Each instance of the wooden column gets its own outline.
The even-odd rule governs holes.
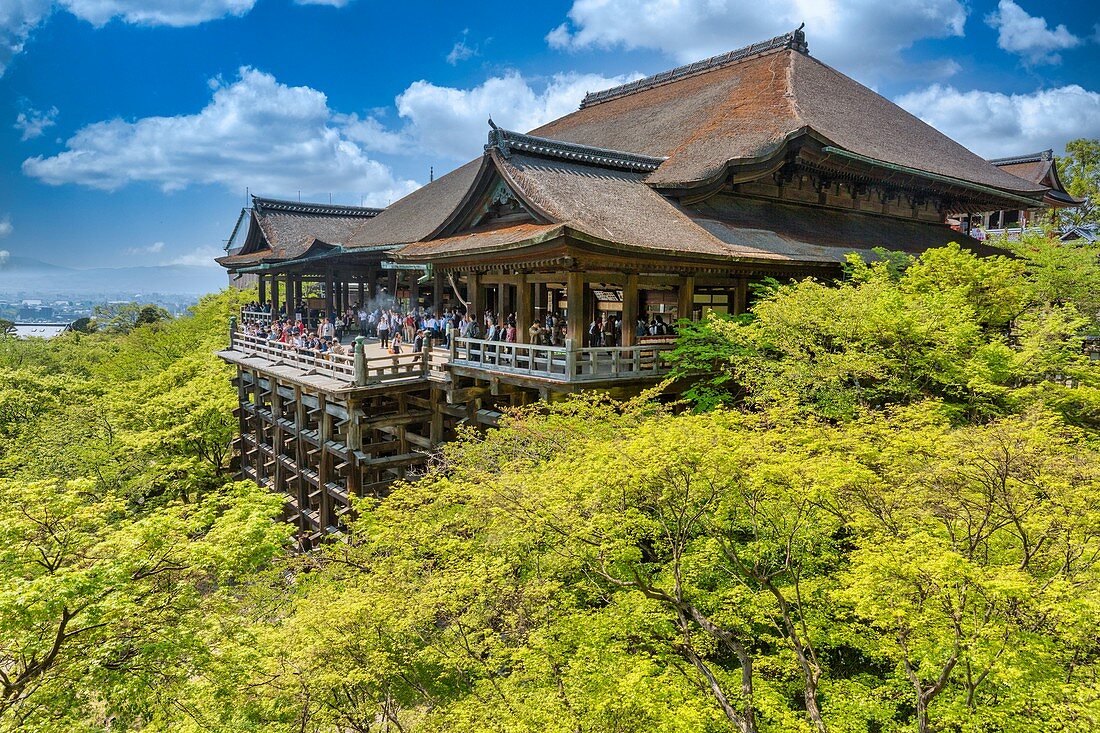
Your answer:
[[[408,271],[410,279],[409,292],[409,309],[410,311],[418,305],[420,292],[419,275],[418,271]]]
[[[467,273],[467,293],[466,297],[468,304],[468,313],[475,318],[479,318],[484,307],[484,300],[482,296],[480,278],[477,273]]]
[[[331,270],[327,270],[325,276],[325,302],[326,316],[331,318],[336,305],[335,300],[335,283],[334,276]]]
[[[518,343],[529,343],[530,337],[529,330],[534,318],[534,311],[530,284],[528,283],[526,274],[519,274],[516,286],[516,301],[515,305],[517,334],[516,339]]]
[[[387,274],[387,288],[391,299],[396,299],[397,295],[398,279],[398,270],[389,270]]]
[[[447,286],[447,281],[442,272],[435,270],[433,273],[433,312],[437,315],[441,315],[443,311],[443,297],[444,291]]]
[[[359,276],[357,284],[357,290],[358,304],[361,308],[366,302],[365,293],[365,284],[362,276]]]
[[[279,281],[277,275],[272,275],[271,286],[271,312],[273,318],[278,318],[279,306],[280,292]]]
[[[745,313],[748,308],[747,298],[748,294],[748,278],[738,278],[735,289],[734,309],[733,314],[738,315]]]
[[[327,445],[333,436],[333,417],[327,410],[327,399],[325,393],[317,393],[320,414],[319,423],[320,452],[319,457],[318,475],[320,495],[320,504],[318,512],[320,523],[320,530],[323,534],[328,525],[333,524],[332,500],[327,485],[331,480],[333,464],[333,458]]]
[[[567,320],[567,330],[566,337],[571,343],[574,349],[583,347],[585,332],[585,309],[584,305],[586,285],[583,272],[575,271],[569,271],[566,280]]]
[[[634,273],[628,275],[622,291],[623,304],[622,311],[622,346],[632,346],[636,345],[635,331],[639,307],[638,284],[638,275]]]
[[[262,274],[258,274],[258,301],[262,307],[265,302],[266,304],[266,276]]]
[[[361,495],[362,474],[356,452],[362,450],[362,433],[358,414],[359,400],[355,398],[349,398],[346,403],[346,407],[348,414],[348,419],[346,435],[346,443],[348,454],[348,467],[347,488],[349,497]]]
[[[693,306],[695,279],[693,276],[684,276],[679,287],[678,310],[677,319],[691,319]]]
[[[514,312],[514,304],[512,296],[512,285],[503,282],[497,285],[498,291],[498,311],[502,322],[506,321],[507,317]]]

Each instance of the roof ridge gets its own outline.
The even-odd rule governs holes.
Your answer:
[[[1037,162],[1053,160],[1053,149],[1048,149],[1044,151],[1028,154],[988,159],[991,164],[998,166]]]
[[[368,218],[375,216],[383,211],[381,208],[293,201],[260,197],[252,195],[253,206],[261,210],[278,211],[291,213]]]
[[[808,46],[802,24],[798,29],[770,39],[678,67],[628,83],[600,91],[587,93],[580,105],[581,109],[607,101],[700,74],[737,62],[756,55],[788,48],[808,55]]]
[[[613,168],[639,172],[650,172],[657,169],[667,158],[653,157],[630,152],[597,147],[547,138],[506,130],[495,125],[490,118],[491,128],[485,150],[496,148],[507,159],[513,151]]]

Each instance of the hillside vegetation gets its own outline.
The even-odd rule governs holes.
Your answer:
[[[1032,239],[1018,245],[1018,258],[978,259],[953,246],[912,259],[891,255],[870,266],[853,260],[843,284],[774,283],[762,290],[747,317],[712,317],[684,329],[674,357],[678,376],[695,384],[680,405],[643,397],[625,404],[591,396],[514,413],[498,431],[470,431],[444,449],[428,475],[380,500],[361,500],[350,538],[306,556],[290,555],[277,498],[232,477],[229,446],[235,429],[230,371],[213,356],[242,293],[205,298],[188,318],[140,326],[125,334],[71,334],[49,342],[0,342],[0,731],[407,732],[482,731],[555,733],[749,731],[1095,731],[1100,719],[1100,367],[1082,354],[1082,336],[1097,331],[1100,268],[1095,252]]]

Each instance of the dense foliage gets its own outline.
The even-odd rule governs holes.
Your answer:
[[[869,265],[854,261],[844,284],[774,283],[745,318],[711,318],[685,331],[677,351],[677,370],[695,384],[687,404],[667,405],[644,396],[624,404],[592,396],[516,412],[499,431],[470,432],[445,448],[429,473],[379,501],[362,500],[350,539],[303,557],[287,553],[276,500],[230,477],[228,450],[234,427],[229,372],[213,358],[235,295],[210,297],[188,318],[135,326],[127,333],[66,336],[47,343],[0,341],[0,684],[0,730],[236,731],[571,731],[1091,731],[1100,728],[1100,566],[1100,370],[1082,355],[1082,336],[1096,329],[1097,254],[1036,239],[1022,242],[1016,259],[979,259],[955,247]]]

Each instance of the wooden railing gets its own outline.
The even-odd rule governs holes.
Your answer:
[[[426,377],[429,373],[432,360],[429,351],[366,357],[361,348],[355,348],[353,356],[330,353],[317,353],[310,350],[297,349],[285,344],[237,331],[233,337],[232,348],[245,354],[259,356],[276,364],[290,366],[308,373],[318,374],[359,386]]]
[[[451,363],[494,371],[566,382],[597,381],[625,378],[656,377],[668,372],[669,368],[660,355],[674,346],[670,343],[653,343],[627,347],[595,347],[572,349],[569,345],[562,347],[455,338],[451,353]]]
[[[267,323],[271,323],[272,317],[270,311],[264,310],[258,310],[242,308],[240,313],[242,320],[259,321]]]
[[[592,347],[573,349],[568,341],[566,347],[502,342],[454,337],[450,349],[431,349],[394,355],[366,356],[363,340],[357,339],[352,354],[319,353],[248,334],[235,328],[235,322],[231,332],[231,349],[247,355],[260,357],[276,366],[286,365],[310,374],[322,375],[355,387],[414,379],[448,380],[450,364],[490,371],[561,382],[593,382],[623,379],[658,377],[670,371],[661,354],[673,348],[673,343],[665,340],[627,347]]]

